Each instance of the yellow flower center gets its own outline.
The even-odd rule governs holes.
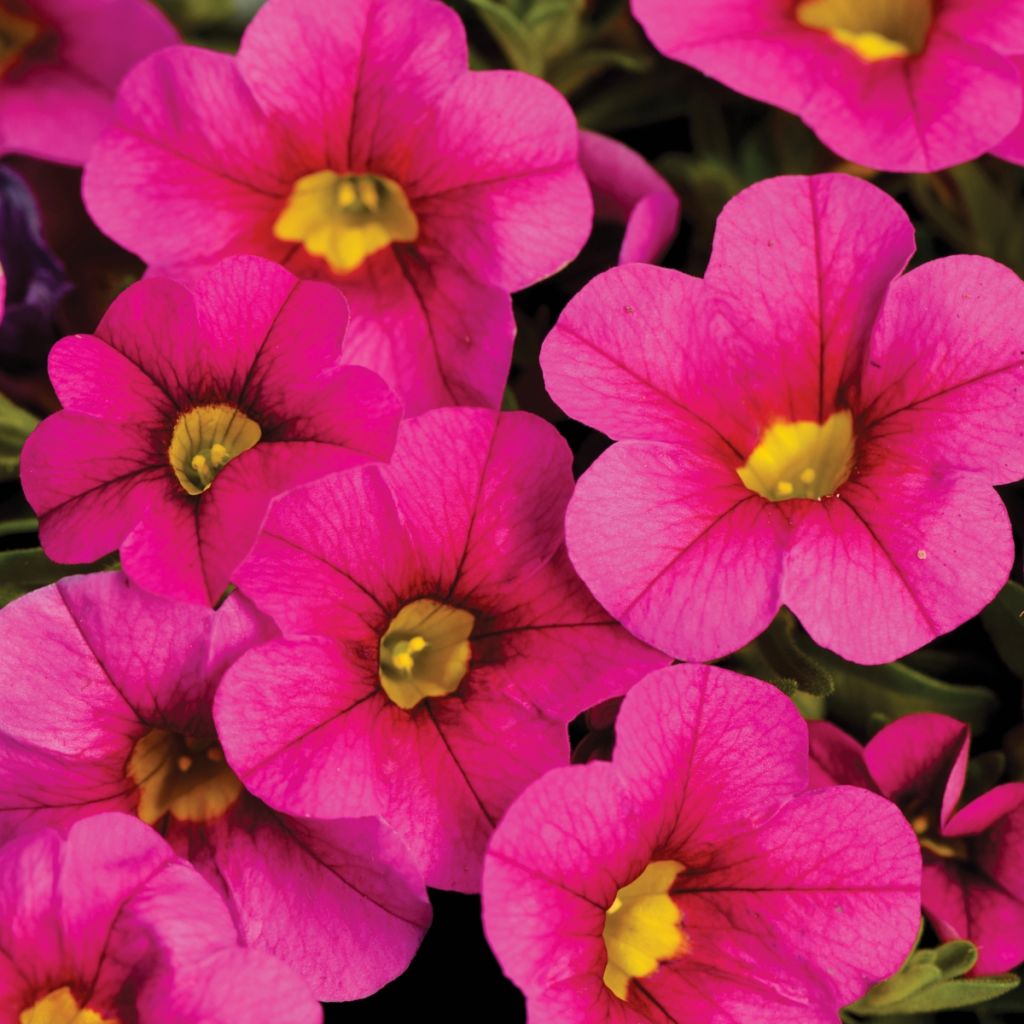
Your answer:
[[[154,728],[135,744],[127,768],[127,776],[139,789],[138,817],[152,826],[158,823],[168,814],[178,821],[200,822],[212,820],[226,813],[243,793],[242,784],[225,761],[222,749],[216,740],[196,738]]]
[[[261,440],[261,430],[259,425],[231,404],[214,404],[195,407],[179,415],[174,427],[168,452],[169,462],[181,486],[191,495],[197,495],[208,489],[216,476],[232,458],[252,448]]]
[[[471,654],[470,636],[475,624],[474,616],[467,611],[427,599],[421,599],[405,605],[394,618],[380,642],[379,655],[379,677],[386,695],[399,707],[409,710],[426,698],[448,696],[455,692],[467,672]]]
[[[960,860],[965,862],[970,860],[970,854],[966,838],[960,837],[945,837],[940,835],[936,826],[936,822],[928,814],[920,814],[911,819],[911,824],[919,839],[920,845],[925,849],[942,858]]]
[[[413,242],[419,235],[418,221],[401,186],[388,178],[369,174],[339,174],[328,169],[305,175],[297,181],[285,206],[273,226],[273,234],[278,240],[301,243],[310,255],[325,259],[335,274],[347,274],[361,266],[368,257],[396,242]]]
[[[620,999],[627,1000],[630,979],[649,976],[663,963],[683,955],[689,950],[689,942],[681,926],[681,913],[669,892],[684,865],[672,860],[651,862],[635,880],[619,890],[612,904],[607,910],[603,936],[608,958],[603,978],[604,984]]]
[[[43,26],[31,17],[26,9],[18,13],[8,9],[8,5],[20,8],[19,4],[0,4],[0,77],[17,63],[27,49],[40,38],[43,32]]]
[[[772,501],[781,501],[798,498],[817,500],[833,495],[849,478],[854,465],[855,449],[852,415],[847,409],[833,414],[823,424],[812,421],[778,421],[767,429],[744,465],[738,468],[737,474],[748,489]]]
[[[924,49],[933,18],[933,0],[803,0],[796,6],[796,20],[805,27],[825,31],[838,43],[847,47],[868,63],[920,54]]]
[[[50,993],[20,1013],[17,1024],[119,1024],[116,1019],[103,1017],[92,1009],[80,1007],[69,987],[65,986]]]

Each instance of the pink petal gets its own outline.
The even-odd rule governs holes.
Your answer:
[[[766,628],[779,608],[782,565],[789,527],[779,508],[750,493],[724,460],[668,445],[621,442],[603,454],[579,481],[566,517],[567,546],[575,568],[604,607],[638,638],[680,659],[710,660],[735,650]]]
[[[1009,827],[1011,832],[1017,832],[1024,828],[1024,783],[1012,782],[996,786],[957,811],[945,824],[943,830],[943,836],[967,836],[976,835],[999,825],[1000,828]],[[1002,848],[1009,852],[1016,844],[1017,836],[1007,836],[1007,841]],[[1011,820],[1009,826],[1000,823],[1008,816]]]
[[[1011,56],[1021,52],[1021,40],[1024,36],[1024,0],[944,0],[940,12],[942,30],[954,35],[991,48],[1000,53]]]
[[[1019,164],[1024,164],[1024,116],[1010,132],[998,145],[993,146],[991,152],[1002,159]],[[1012,61],[1024,81],[1024,57],[1015,57]],[[1001,19],[996,18],[992,23],[998,25]]]
[[[851,785],[877,791],[877,786],[866,766],[863,748],[859,743],[832,723],[824,721],[812,721],[808,723],[810,743],[809,783],[812,788],[828,787],[834,785]]]
[[[626,229],[618,259],[619,264],[632,262],[657,263],[669,248],[678,228],[680,213],[679,198],[669,184],[634,150],[615,139],[595,132],[580,131],[580,162],[593,193],[596,221],[606,220],[625,225]]]

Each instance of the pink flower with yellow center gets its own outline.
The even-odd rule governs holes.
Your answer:
[[[161,833],[179,855],[190,860],[227,902],[242,942],[280,958],[302,976],[318,998],[330,1001],[365,997],[402,972],[413,956],[432,917],[421,875],[396,836],[376,819],[328,820],[279,814],[248,793],[226,759],[213,722],[213,696],[225,668],[246,648],[277,634],[271,625],[235,594],[217,611],[155,597],[134,587],[118,572],[68,578],[7,605],[0,618],[0,839],[42,825],[65,829],[75,821],[109,810],[135,816]]]
[[[633,11],[658,49],[741,92],[800,116],[836,154],[857,163],[889,171],[931,171],[968,161],[996,147],[1016,128],[1022,116],[1022,84],[1014,58],[1024,57],[1024,0],[685,0],[632,0]]]
[[[65,337],[51,352],[50,378],[65,410],[47,418],[26,442],[21,463],[22,485],[40,520],[40,541],[49,556],[61,562],[88,562],[118,548],[126,574],[142,587],[167,597],[208,604],[216,601],[254,540],[272,496],[328,472],[389,456],[400,415],[400,403],[379,377],[366,369],[341,364],[347,305],[338,291],[320,283],[302,282],[274,263],[251,256],[225,260],[189,287],[168,280],[148,279],[131,286],[114,302],[93,335]]]
[[[300,276],[318,278],[343,287],[352,309],[348,358],[379,372],[399,392],[411,413],[442,404],[499,405],[509,367],[514,329],[509,294],[553,273],[575,257],[590,231],[592,202],[577,160],[578,134],[573,112],[559,93],[538,79],[508,71],[468,73],[465,32],[456,13],[436,0],[269,0],[243,35],[237,58],[191,48],[168,49],[137,67],[120,92],[117,121],[95,149],[84,176],[85,203],[102,229],[155,267],[186,272],[228,253],[257,253],[278,261]]]
[[[912,831],[889,801],[850,786],[807,792],[807,727],[790,701],[771,685],[708,666],[678,666],[653,673],[627,693],[618,718],[613,759],[553,770],[525,790],[504,816],[488,848],[483,877],[484,930],[506,974],[525,992],[530,1024],[632,1024],[692,1021],[707,1024],[835,1024],[838,1009],[898,968],[914,943],[919,923],[920,858]]]
[[[1012,270],[977,256],[950,256],[900,275],[914,249],[912,225],[900,207],[873,185],[842,175],[775,179],[752,186],[729,203],[720,217],[704,280],[666,269],[636,265],[612,269],[589,284],[567,306],[540,355],[548,389],[566,412],[617,440],[580,479],[566,518],[567,543],[574,565],[600,602],[635,635],[682,660],[712,660],[738,648],[765,629],[783,604],[792,610],[817,642],[856,662],[881,663],[902,656],[972,617],[992,599],[1007,580],[1014,556],[1009,517],[993,486],[1024,477],[1024,357],[1019,326],[1024,316],[1024,285]]]
[[[923,854],[922,907],[943,942],[966,938],[979,948],[974,974],[995,974],[1014,968],[1024,959],[1024,783],[1003,783],[967,802],[963,800],[970,741],[970,727],[943,714],[917,713],[900,718],[880,730],[864,747],[830,723],[811,723],[811,784],[821,786],[845,784],[862,786],[885,795],[901,808],[918,836]]]
[[[141,58],[158,49],[178,42],[178,34],[150,0],[0,0],[0,154],[17,153],[77,166],[83,163],[94,141],[112,119],[115,93],[122,78]]]
[[[567,723],[585,708],[626,690],[633,681],[669,659],[629,637],[595,602],[572,570],[564,550],[562,521],[572,482],[569,448],[549,424],[528,414],[444,408],[404,422],[389,466],[353,469],[296,490],[276,501],[237,582],[244,593],[273,618],[286,636],[246,653],[228,672],[219,691],[214,715],[226,752],[245,785],[274,806],[296,815],[342,816],[380,814],[408,844],[431,886],[476,892],[484,849],[496,822],[518,792],[546,769],[569,761]]]
[[[64,837],[49,828],[16,838],[0,849],[0,1019],[15,1024],[227,1024],[240,1020],[271,1020],[285,1024],[316,1024],[323,1019],[319,1005],[294,973],[265,953],[240,947],[232,917],[213,889],[152,830],[124,814],[101,814],[71,826]]]

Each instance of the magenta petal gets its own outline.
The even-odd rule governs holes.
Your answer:
[[[825,721],[812,721],[808,723],[810,743],[809,783],[812,788],[826,787],[834,785],[851,785],[877,791],[877,787],[866,766],[863,746],[832,723]]]
[[[711,660],[738,649],[768,626],[779,608],[782,565],[789,528],[780,510],[744,488],[734,470],[719,458],[692,453],[681,447],[623,441],[605,452],[579,481],[566,517],[567,544],[574,566],[600,602],[637,637],[680,659]]]
[[[1014,831],[1024,829],[1024,783],[1012,782],[997,786],[960,809],[943,826],[943,836],[965,836],[974,835],[988,829],[1007,816],[1013,817]],[[1013,840],[1008,837],[1005,847],[1008,851],[1017,844],[1015,836]],[[1015,884],[1013,888],[1024,892],[1024,885]]]

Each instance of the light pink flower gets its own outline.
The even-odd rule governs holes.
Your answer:
[[[970,727],[950,717],[932,713],[916,713],[900,718],[885,727],[864,747],[830,723],[811,723],[811,785],[853,784],[880,792],[900,807],[918,834],[923,854],[922,906],[942,941],[966,938],[978,947],[978,959],[973,974],[993,974],[1009,970],[1024,960],[1024,783],[1004,783],[964,804],[963,795],[970,744]]]
[[[732,88],[800,116],[836,154],[861,164],[889,171],[931,171],[968,161],[997,146],[1016,126],[1022,115],[1022,85],[1012,57],[1024,55],[1024,2],[1018,0],[690,0],[632,0],[633,11],[656,46],[668,56],[695,67]]]
[[[179,36],[157,7],[147,0],[7,0],[0,9],[0,155],[14,152],[67,164],[82,165],[92,144],[112,118],[115,92],[125,73],[148,53],[177,42]]]
[[[271,625],[235,594],[217,611],[164,600],[141,591],[117,573],[70,577],[10,604],[0,614],[0,838],[43,824],[65,829],[74,821],[112,809],[139,816],[159,830],[178,854],[189,859],[226,900],[243,942],[279,957],[301,975],[321,1000],[342,1000],[368,995],[405,970],[431,919],[422,878],[401,842],[377,820],[302,820],[277,813],[246,792],[225,760],[213,723],[213,693],[226,666],[246,647],[277,634]]]
[[[353,310],[347,358],[376,370],[401,394],[410,412],[444,404],[498,405],[506,383],[514,331],[509,294],[558,270],[577,254],[591,228],[591,200],[577,161],[578,133],[574,116],[561,95],[538,79],[510,71],[468,72],[464,28],[455,12],[433,0],[269,0],[243,35],[238,58],[190,48],[170,49],[143,63],[127,80],[119,96],[117,123],[98,145],[85,172],[84,195],[90,211],[101,228],[152,265],[184,271],[228,253],[250,252],[276,259],[302,277],[317,277],[342,286]]]
[[[772,179],[743,191],[722,211],[705,279],[644,265],[615,268],[591,282],[564,310],[540,356],[548,389],[566,413],[619,440],[582,476],[569,507],[566,528],[572,562],[600,602],[635,635],[683,660],[706,661],[735,650],[765,629],[783,604],[793,610],[817,642],[856,662],[885,662],[905,654],[975,615],[992,599],[1009,576],[1014,546],[1007,513],[993,486],[1024,476],[1024,367],[1019,326],[1024,316],[1024,283],[1009,269],[980,257],[956,256],[932,262],[899,276],[914,249],[912,226],[899,205],[869,183],[841,175]]]
[[[264,952],[240,948],[230,914],[211,887],[152,830],[124,814],[102,814],[73,825],[64,837],[49,829],[20,836],[0,849],[0,1019],[28,1024],[51,1024],[58,1021],[134,1021],[140,1024],[229,1024],[240,1019],[271,1019],[282,1024],[315,1024],[323,1019],[321,1009],[297,976]]]
[[[303,282],[272,262],[252,257],[227,259],[188,288],[172,281],[148,279],[132,286],[113,303],[95,333],[64,338],[50,353],[50,377],[65,410],[47,418],[26,442],[21,462],[24,492],[40,518],[40,540],[49,557],[62,562],[89,562],[119,547],[125,572],[139,585],[163,596],[201,603],[215,603],[254,540],[271,496],[337,469],[389,456],[401,411],[397,399],[376,374],[341,362],[347,308],[340,292],[322,284]]]
[[[632,639],[595,603],[570,567],[563,545],[562,520],[572,484],[569,449],[550,425],[529,414],[446,408],[403,422],[391,464],[335,474],[277,500],[237,583],[273,619],[287,636],[249,652],[229,670],[218,694],[215,720],[229,757],[247,786],[274,806],[298,815],[381,815],[410,846],[430,886],[476,891],[484,848],[498,818],[524,786],[548,768],[568,761],[567,722],[586,708],[622,691],[647,671],[669,660]]]
[[[580,136],[580,163],[591,187],[594,199],[596,221],[605,220],[625,225],[625,233],[619,253],[618,263],[640,262],[656,263],[665,255],[677,232],[680,215],[680,200],[668,183],[639,153],[613,138],[595,132],[581,131]]]
[[[613,760],[553,770],[523,792],[499,824],[487,853],[483,884],[484,929],[503,969],[527,996],[529,1024],[587,1024],[692,1021],[711,1024],[834,1024],[839,1007],[860,997],[870,984],[896,971],[913,944],[919,921],[920,859],[912,831],[889,802],[851,786],[807,793],[807,728],[790,701],[770,685],[708,666],[679,666],[653,673],[628,692],[618,718]]]

